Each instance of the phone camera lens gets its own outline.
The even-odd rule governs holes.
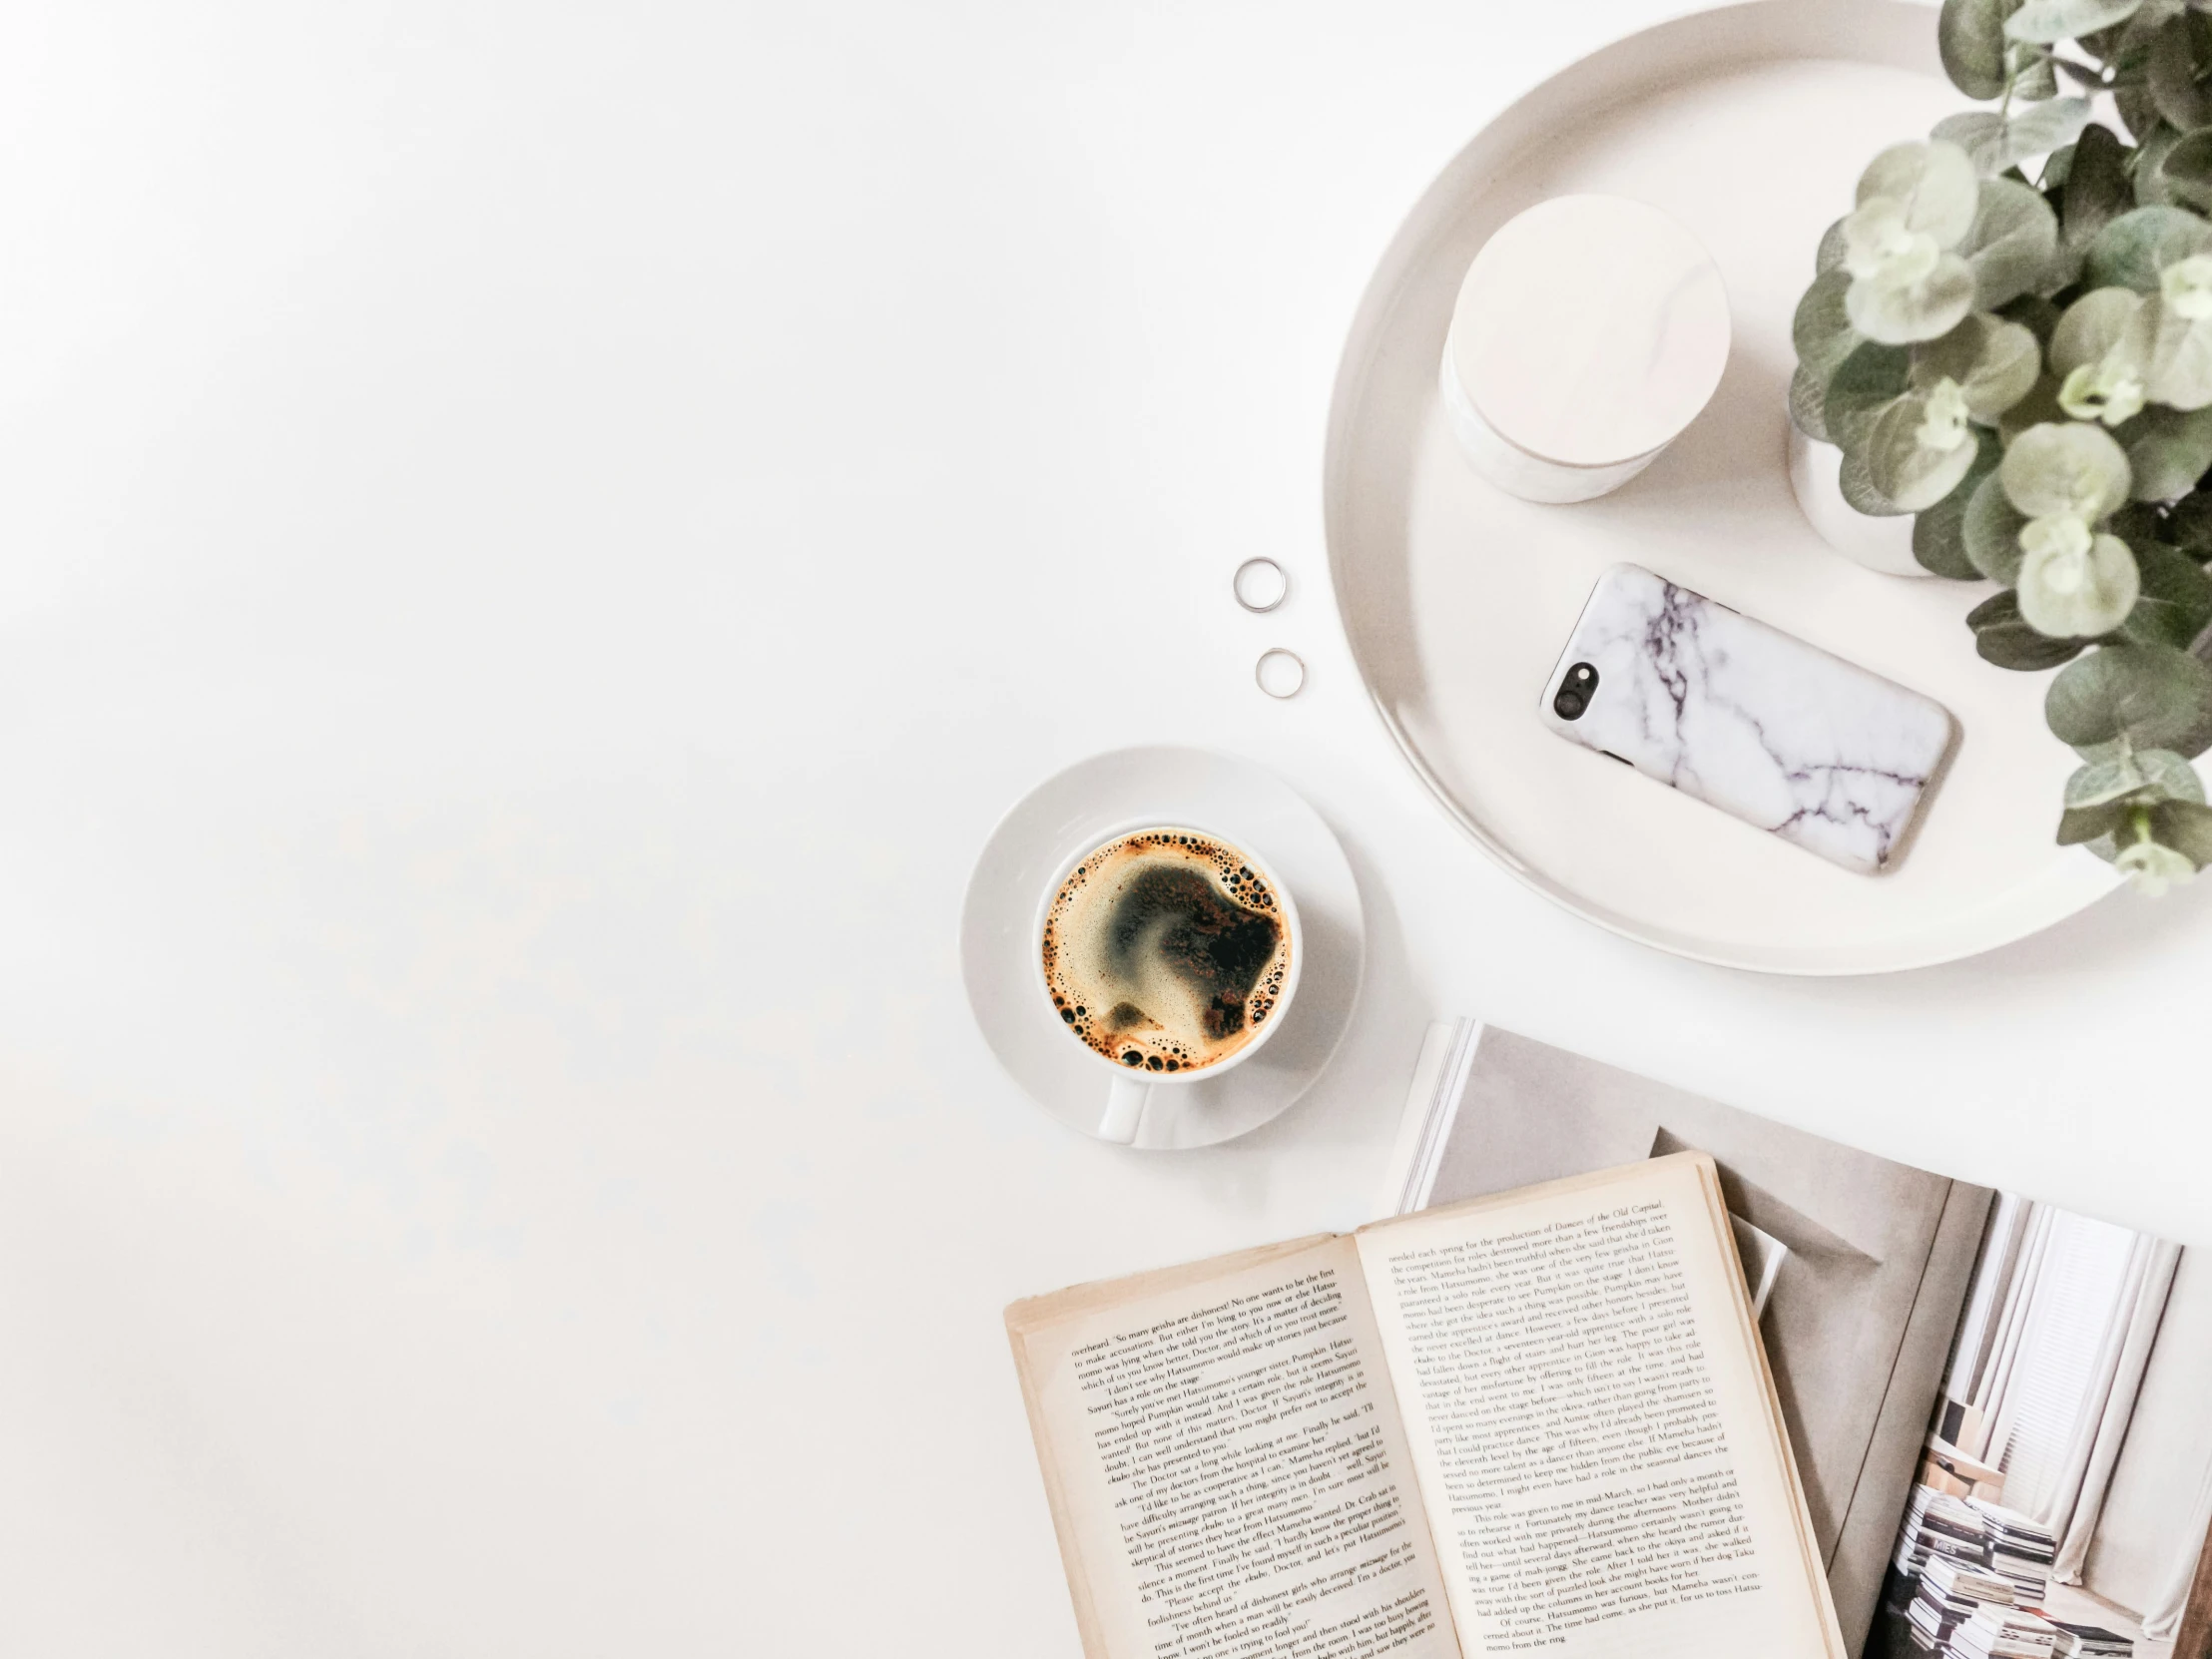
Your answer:
[[[1593,665],[1585,662],[1573,665],[1567,672],[1553,698],[1553,709],[1560,718],[1569,721],[1579,720],[1586,711],[1590,697],[1596,688],[1598,677]]]

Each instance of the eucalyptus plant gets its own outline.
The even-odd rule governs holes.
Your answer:
[[[1991,105],[1942,120],[1927,140],[1885,149],[1859,179],[1854,210],[1827,231],[1796,318],[1791,418],[1806,435],[1841,448],[1843,494],[1867,515],[1912,514],[1915,557],[1934,574],[2000,588],[1965,615],[1980,657],[2003,669],[2051,671],[2045,719],[2083,762],[2066,786],[2056,836],[2112,860],[2152,893],[2212,862],[2212,810],[2189,760],[2212,745],[2212,14],[2182,0],[1944,0],[1937,27],[1943,65],[1962,93]]]

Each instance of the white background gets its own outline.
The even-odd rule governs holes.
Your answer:
[[[1014,1296],[1366,1218],[1423,1022],[1465,1011],[1919,1163],[2209,1242],[2200,1035],[2212,986],[2212,881],[2154,905],[2127,895],[1997,956],[1894,979],[1796,983],[1692,966],[1614,939],[1529,895],[1456,833],[1395,757],[1355,678],[1331,609],[1320,529],[1320,450],[1335,355],[1373,263],[1418,191],[1486,118],[1545,73],[1669,8],[1659,3],[688,5],[41,2],[0,12],[0,1652],[107,1655],[1074,1654],[1074,1631],[998,1317]],[[1246,1143],[1168,1158],[1094,1146],[1051,1125],[992,1066],[957,986],[954,922],[969,863],[998,813],[1050,771],[1101,749],[1161,740],[1222,746],[1275,766],[1345,837],[1371,910],[1371,980],[1351,1040],[1315,1094]],[[1229,572],[1257,552],[1293,570],[1290,604],[1263,621],[1230,603]],[[1313,665],[1305,696],[1270,704],[1249,670],[1277,642]]]

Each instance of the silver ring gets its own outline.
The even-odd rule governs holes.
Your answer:
[[[1298,655],[1284,648],[1276,647],[1264,652],[1256,664],[1254,679],[1263,693],[1279,700],[1287,700],[1298,695],[1305,682],[1306,666]]]
[[[1233,578],[1233,593],[1241,607],[1254,614],[1265,614],[1279,608],[1288,596],[1291,581],[1286,570],[1273,559],[1263,556],[1249,559],[1239,566]]]

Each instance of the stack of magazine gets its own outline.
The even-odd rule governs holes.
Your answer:
[[[2049,1571],[2055,1555],[2055,1540],[2050,1531],[2019,1512],[1978,1498],[1964,1499],[1981,1518],[1989,1541],[1988,1566],[2011,1583],[2016,1604],[2040,1607],[2045,1599]]]
[[[1913,1488],[1899,1539],[1896,1566],[1907,1577],[1922,1573],[1935,1560],[1947,1559],[1987,1566],[1987,1533],[1982,1517],[1962,1499],[1920,1484]],[[2008,1586],[2005,1601],[2012,1600]]]
[[[2036,1614],[2021,1609],[1994,1606],[1982,1608],[1960,1626],[1945,1650],[1950,1659],[2049,1659],[2053,1655],[2057,1632],[2054,1626]]]
[[[1916,1647],[1931,1652],[1944,1645],[1958,1626],[1986,1606],[2010,1606],[2013,1598],[2010,1582],[1979,1565],[1951,1557],[1939,1556],[1929,1560],[1921,1575],[1919,1592],[1907,1608]]]
[[[2057,1659],[2128,1659],[2134,1646],[2128,1639],[2099,1626],[2052,1620],[2057,1634],[2053,1652]]]

